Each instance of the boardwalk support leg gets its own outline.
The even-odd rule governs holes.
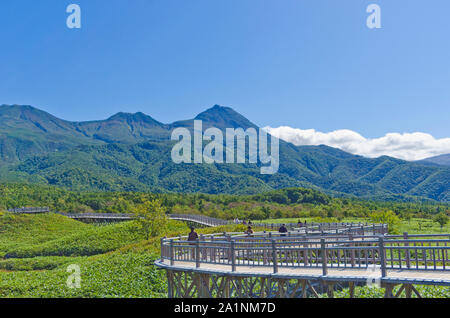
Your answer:
[[[405,288],[406,298],[411,298],[412,294],[412,285],[410,284],[405,284]]]
[[[354,291],[355,287],[354,282],[349,282],[349,286],[350,298],[354,298]]]
[[[328,282],[327,285],[327,292],[328,298],[334,298],[334,283],[332,282]]]
[[[394,285],[392,284],[386,284],[385,287],[385,293],[384,298],[391,298],[395,297],[393,295],[392,289],[393,290]]]

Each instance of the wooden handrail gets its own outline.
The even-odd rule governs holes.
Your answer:
[[[360,240],[349,237],[339,240],[334,237],[321,236],[318,240],[317,236],[294,236],[275,239],[267,236],[259,240],[252,238],[233,237],[227,240],[221,238],[225,235],[221,233],[218,241],[214,235],[206,236],[195,242],[194,247],[191,241],[176,239],[162,239],[162,245],[169,248],[162,248],[161,255],[162,259],[170,259],[172,263],[180,261],[190,262],[195,261],[197,267],[201,267],[201,264],[227,264],[231,266],[231,271],[236,271],[237,266],[272,266],[275,274],[279,267],[321,267],[325,276],[330,268],[367,268],[371,266],[379,266],[383,277],[387,276],[387,270],[400,268],[405,269],[436,270],[446,271],[450,270],[450,262],[448,255],[450,248],[450,239],[443,240],[391,239],[380,235],[377,239]],[[195,256],[189,251],[195,248]],[[269,260],[267,257],[268,253],[272,255]]]

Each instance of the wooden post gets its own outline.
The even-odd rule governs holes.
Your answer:
[[[308,251],[307,247],[308,249],[307,239],[306,234],[303,239],[305,241],[304,246],[305,248],[303,253],[304,257],[304,265],[307,266],[308,266],[309,262],[308,261],[309,254]]]
[[[385,287],[385,293],[384,297],[387,298],[393,298],[393,294],[392,291],[394,287],[394,285],[392,284],[387,284]]]
[[[224,287],[223,298],[230,298],[230,281],[233,279],[230,277],[223,277],[224,281],[225,279]]]
[[[167,269],[166,275],[167,273],[168,287],[168,298],[174,298],[173,289],[173,272],[168,270]]]
[[[230,242],[231,246],[231,255],[232,267],[232,271],[234,272],[236,271],[236,267],[235,250],[235,241],[233,240]]]
[[[412,294],[412,284],[406,284],[405,289],[406,298],[411,298]]]
[[[355,287],[354,282],[349,282],[349,288],[350,294],[350,298],[354,298],[354,293]]]
[[[161,259],[164,260],[164,258],[168,255],[165,255],[164,247],[164,243],[163,245],[165,238],[166,240],[166,237],[162,237],[160,240],[160,247],[161,255]]]
[[[196,264],[196,268],[199,268],[200,266],[200,242],[198,238],[196,241],[195,253],[196,255],[195,254]]]
[[[354,267],[355,267],[355,250],[353,249],[351,249],[350,252],[351,266]],[[352,241],[353,241],[353,236],[351,233],[349,236],[349,240]],[[354,245],[354,243],[350,243],[350,247],[353,247]]]
[[[278,273],[278,268],[277,255],[276,244],[276,240],[274,239],[272,239],[272,251],[273,267],[273,271],[274,273]]]
[[[386,277],[386,257],[384,245],[384,238],[385,237],[381,236],[379,238],[379,251],[380,257],[381,269],[382,277]]]
[[[266,246],[267,246],[266,242],[266,238],[264,236],[263,241],[263,265],[269,264],[268,263],[268,258]]]
[[[230,260],[232,256],[231,255],[231,249],[227,249],[227,254],[228,260]],[[229,235],[228,234],[226,238],[228,242],[231,242],[231,236]]]
[[[408,269],[410,269],[410,253],[409,249],[407,249],[405,250],[406,256],[406,264]],[[409,246],[409,243],[407,242],[408,238],[408,232],[404,232],[403,235],[405,241],[406,239],[405,245],[406,247]],[[401,251],[398,252],[401,253]]]
[[[322,263],[323,275],[326,276],[327,276],[328,273],[327,268],[327,255],[326,250],[325,239],[322,238],[321,241],[321,247],[322,259]]]
[[[207,251],[205,247],[202,247],[201,250],[202,259],[205,260],[207,259]],[[205,238],[204,234],[200,234],[200,240],[201,242],[205,242]]]
[[[172,238],[170,241],[170,249],[169,253],[170,257],[170,263],[172,267],[174,264],[174,242]]]
[[[211,235],[210,237],[211,243],[211,247],[212,247],[210,255],[212,262],[214,263],[216,259],[216,253],[217,251],[215,247],[214,240],[214,235]]]
[[[327,294],[329,298],[334,298],[334,283],[332,282],[328,282],[327,285]]]

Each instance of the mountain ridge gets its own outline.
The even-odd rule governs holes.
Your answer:
[[[72,189],[85,190],[113,191],[126,190],[133,191],[229,193],[250,194],[287,187],[302,186],[314,188],[334,193],[368,198],[413,197],[439,201],[450,201],[450,168],[404,161],[386,156],[372,159],[350,154],[341,150],[326,146],[297,146],[280,140],[280,173],[273,175],[259,175],[260,164],[223,164],[201,165],[187,164],[175,165],[169,157],[174,142],[170,141],[170,130],[180,127],[192,129],[194,120],[203,120],[204,129],[214,126],[220,129],[258,127],[252,122],[229,107],[215,105],[192,119],[165,124],[141,112],[132,114],[120,112],[104,120],[81,122],[69,122],[29,106],[0,106],[0,157],[4,160],[0,167],[0,180],[49,184]]]
[[[440,165],[445,166],[450,166],[450,154],[442,154],[444,155],[440,155],[424,159],[418,162],[424,163]]]

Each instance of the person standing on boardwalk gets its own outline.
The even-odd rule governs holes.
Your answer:
[[[196,232],[194,227],[191,227],[191,231],[188,236],[188,241],[196,241],[198,238],[199,237],[197,232]]]
[[[286,234],[284,234],[288,232],[288,229],[287,229],[285,224],[281,224],[283,225],[279,228],[279,233],[281,233],[280,236],[286,236]]]
[[[193,242],[197,241],[197,240],[199,237],[197,232],[196,232],[194,227],[191,227],[191,231],[188,236],[188,241]],[[195,259],[195,249],[193,246],[192,251],[192,259]],[[189,243],[189,245],[196,245],[193,243]]]
[[[249,236],[253,234],[254,233],[251,226],[248,226],[247,231],[246,229],[245,234],[249,235]]]

